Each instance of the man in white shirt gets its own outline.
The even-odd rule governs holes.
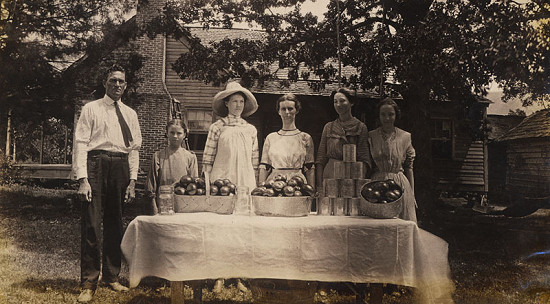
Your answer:
[[[101,272],[103,281],[116,291],[125,291],[129,289],[118,282],[121,263],[120,243],[123,235],[122,213],[123,203],[131,203],[135,197],[135,185],[139,164],[139,151],[142,140],[136,112],[120,100],[126,88],[125,72],[120,66],[113,66],[107,72],[104,84],[107,93],[103,98],[90,102],[83,107],[75,131],[75,158],[73,166],[80,184],[78,193],[82,199],[81,234],[81,285],[82,291],[78,298],[79,302],[85,303],[91,301]],[[103,223],[103,233],[101,228]]]

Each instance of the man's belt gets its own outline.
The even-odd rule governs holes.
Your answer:
[[[92,156],[103,155],[111,157],[126,158],[128,157],[128,153],[118,152],[114,152],[103,150],[90,150],[92,151],[88,151],[88,156]]]

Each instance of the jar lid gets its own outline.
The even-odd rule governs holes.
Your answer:
[[[159,193],[164,194],[169,194],[173,192],[172,186],[170,185],[163,185],[159,187]]]

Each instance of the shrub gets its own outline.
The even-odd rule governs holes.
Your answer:
[[[13,160],[4,154],[0,152],[0,185],[11,184],[15,181],[18,176],[18,171],[14,164]]]

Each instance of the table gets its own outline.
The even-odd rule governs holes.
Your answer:
[[[366,283],[388,283],[416,287],[422,295],[423,302],[442,303],[452,303],[450,295],[454,287],[450,277],[450,270],[447,258],[448,244],[438,237],[419,228],[414,222],[397,219],[371,219],[366,217],[332,216],[313,216],[290,218],[251,216],[221,215],[210,213],[183,213],[170,216],[138,216],[128,226],[121,244],[122,251],[129,265],[130,287],[136,287],[144,276],[156,276],[172,281],[182,281],[223,278],[265,278],[316,281]]]

